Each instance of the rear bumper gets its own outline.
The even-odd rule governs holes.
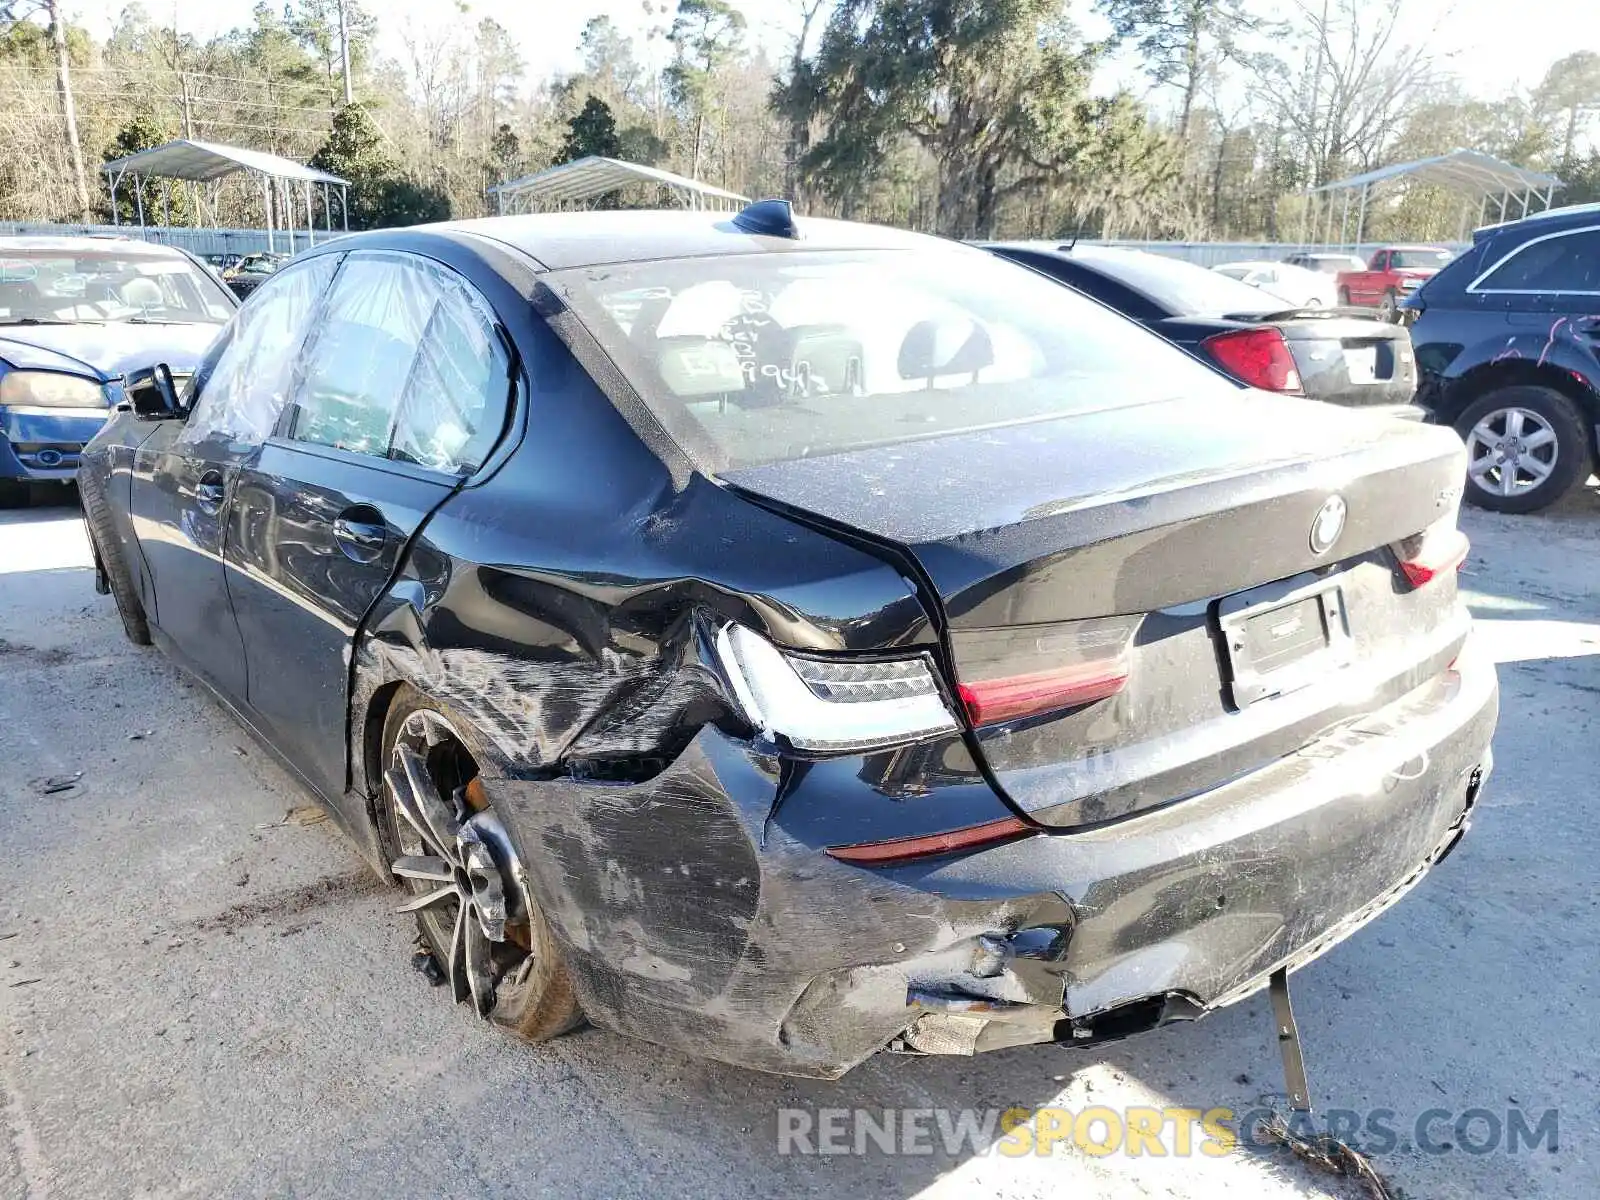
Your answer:
[[[1250,994],[1279,966],[1299,967],[1383,911],[1455,845],[1487,772],[1499,694],[1492,664],[1464,655],[1458,667],[1366,719],[1352,721],[1263,770],[1199,797],[1087,831],[1035,836],[982,852],[884,871],[847,867],[788,837],[774,808],[775,766],[708,726],[674,765],[650,782],[623,786],[561,781],[485,780],[523,847],[534,889],[563,947],[586,1013],[598,1025],[734,1063],[793,1074],[835,1077],[882,1047],[958,1054],[1032,1042],[1088,1043],[1200,1014]]]

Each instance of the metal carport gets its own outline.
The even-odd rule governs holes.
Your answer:
[[[1439,186],[1463,196],[1462,225],[1458,240],[1465,240],[1472,200],[1478,202],[1478,224],[1485,223],[1492,203],[1499,205],[1495,218],[1502,220],[1550,208],[1555,190],[1566,185],[1552,175],[1517,166],[1483,152],[1459,148],[1442,155],[1383,167],[1308,190],[1307,216],[1316,196],[1326,197],[1326,229],[1324,241],[1333,243],[1334,194],[1342,193],[1343,201],[1339,223],[1339,244],[1362,243],[1368,200],[1381,189],[1412,183]],[[1352,196],[1358,197],[1354,239],[1346,237]]]
[[[283,227],[293,250],[295,223],[294,184],[300,184],[304,200],[308,243],[314,244],[313,184],[321,188],[326,230],[332,232],[330,187],[339,189],[342,228],[348,230],[347,180],[270,153],[188,139],[181,139],[108,162],[101,167],[107,177],[114,225],[118,223],[117,188],[131,176],[140,227],[145,225],[142,190],[137,186],[141,178],[179,179],[199,184],[215,184],[226,177],[242,171],[260,179],[269,251],[275,248],[273,242],[275,219],[274,184],[283,202]],[[213,195],[211,225],[216,226],[216,201]]]
[[[735,211],[749,203],[745,196],[658,168],[600,156],[591,156],[555,166],[487,189],[501,214],[590,207],[600,197],[634,184],[652,185],[665,192],[681,207],[694,210]]]

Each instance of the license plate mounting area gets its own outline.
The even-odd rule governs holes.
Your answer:
[[[1306,581],[1302,578],[1264,586],[1220,599],[1216,614],[1226,650],[1233,705],[1240,710],[1267,698],[1298,690],[1350,662],[1352,645],[1342,591],[1337,575]]]

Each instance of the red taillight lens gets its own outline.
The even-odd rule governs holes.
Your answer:
[[[1451,521],[1432,528],[1392,546],[1403,572],[1413,587],[1421,587],[1439,576],[1462,567],[1470,549],[1469,539]]]
[[[1101,700],[1122,690],[1130,675],[1133,640],[1143,618],[1136,615],[970,630],[952,630],[951,641],[958,677],[958,693],[974,726],[981,726],[1059,711]]]
[[[974,724],[982,725],[1075,706],[1103,699],[1120,691],[1128,681],[1128,658],[1124,655],[1110,662],[1084,665],[959,685],[959,694]]]
[[[1011,840],[1039,832],[1033,827],[1015,816],[979,825],[936,834],[885,840],[876,842],[828,847],[824,853],[838,860],[863,865],[885,865],[977,848]]]
[[[1203,340],[1200,344],[1218,363],[1238,378],[1253,387],[1276,392],[1299,394],[1302,389],[1302,382],[1286,340],[1277,328],[1263,327],[1218,334]]]

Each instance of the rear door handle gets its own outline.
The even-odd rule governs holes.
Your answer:
[[[220,471],[208,470],[201,477],[195,490],[195,502],[200,509],[209,514],[216,514],[221,508],[225,498],[225,479]]]
[[[360,563],[370,563],[382,554],[389,538],[388,528],[380,513],[370,506],[358,505],[344,511],[335,520],[333,526],[334,537],[344,554],[353,561]]]

